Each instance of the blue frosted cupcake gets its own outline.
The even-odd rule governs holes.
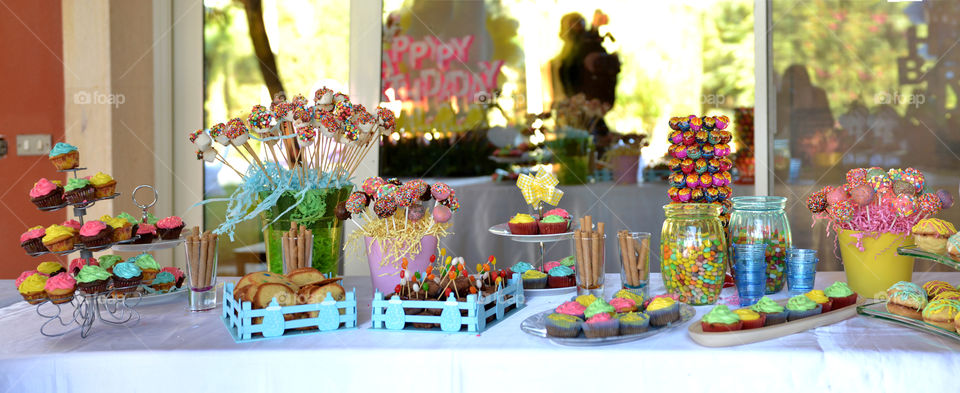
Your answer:
[[[791,297],[788,302],[786,308],[788,315],[787,320],[792,321],[820,314],[823,307],[814,301],[803,295],[796,295],[798,296]]]
[[[618,319],[612,318],[609,313],[599,313],[585,321],[582,325],[582,327],[584,334],[587,338],[601,338],[617,336],[619,333],[620,324]]]
[[[764,296],[755,304],[749,307],[750,309],[765,316],[764,326],[770,326],[786,322],[788,315],[788,311],[782,306],[768,297]]]
[[[679,319],[679,306],[674,299],[667,297],[656,297],[646,306],[646,312],[650,318],[650,325],[656,327],[665,326]]]
[[[578,336],[580,332],[583,320],[577,317],[571,315],[556,313],[548,315],[545,320],[545,324],[548,336],[552,337],[569,338],[573,338]]]
[[[640,312],[631,312],[620,315],[619,320],[620,325],[619,330],[621,335],[636,334],[646,332],[649,328],[650,322],[650,318],[647,314]]]

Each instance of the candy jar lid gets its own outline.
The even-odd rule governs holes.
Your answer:
[[[752,211],[784,210],[787,199],[786,197],[776,196],[739,196],[731,198],[734,210]]]
[[[722,209],[721,205],[713,203],[675,203],[673,204],[668,204],[663,206],[667,218],[685,218],[689,219],[706,218],[718,218]]]

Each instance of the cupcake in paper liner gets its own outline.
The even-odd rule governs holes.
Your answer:
[[[642,295],[627,289],[622,289],[614,294],[613,299],[622,298],[631,300],[636,304],[637,310],[641,310],[645,301],[644,297]]]
[[[84,224],[79,232],[81,242],[88,248],[104,246],[111,243],[113,238],[113,229],[101,221],[96,220],[85,222]]]
[[[575,301],[579,303],[585,307],[587,307],[598,299],[597,297],[591,294],[587,294],[585,295],[581,295],[574,298],[574,302]]]
[[[615,315],[615,310],[613,306],[612,306],[602,299],[597,299],[588,306],[586,308],[584,311],[585,318],[589,319],[599,314],[607,314],[612,317]]]
[[[42,178],[36,182],[28,194],[32,202],[39,208],[58,206],[63,203],[63,188],[45,178]]]
[[[42,239],[42,243],[50,252],[59,252],[73,249],[77,239],[71,229],[66,227],[54,224],[45,229],[45,234]]]
[[[538,225],[537,221],[533,216],[526,214],[517,214],[508,221],[508,226],[511,233],[517,235],[534,235],[538,234]]]
[[[130,262],[117,263],[113,268],[113,283],[116,290],[120,292],[130,292],[136,289],[143,279],[143,272],[138,266]]]
[[[679,305],[675,300],[669,297],[656,297],[647,305],[646,312],[651,317],[651,325],[655,327],[665,326],[672,322],[676,321],[680,318],[679,311]]]
[[[764,326],[770,326],[786,322],[788,314],[788,311],[782,306],[768,297],[764,296],[755,304],[750,306],[750,309],[764,316],[765,317]]]
[[[523,283],[524,289],[542,289],[546,287],[547,283],[547,274],[533,269],[530,269],[522,274]]]
[[[49,160],[53,163],[57,170],[66,170],[75,168],[79,166],[79,153],[77,147],[63,142],[58,142],[51,150],[48,155]]]
[[[110,176],[101,172],[98,172],[89,179],[91,184],[94,189],[94,198],[103,198],[112,196],[115,192],[117,182]]]
[[[527,262],[519,261],[510,268],[510,269],[513,273],[522,274],[529,270],[533,269],[533,266]]]
[[[717,305],[701,319],[701,326],[704,332],[725,332],[742,330],[742,322],[738,314],[732,311],[725,305]]]
[[[44,286],[44,292],[46,293],[46,297],[54,304],[61,304],[69,302],[73,299],[76,288],[76,280],[68,274],[59,274],[48,279]]]
[[[23,280],[18,286],[18,292],[20,293],[24,300],[31,304],[37,304],[46,300],[46,294],[44,290],[45,285],[48,278],[42,274],[34,273]]]
[[[609,313],[598,313],[584,322],[582,326],[584,334],[587,338],[601,338],[617,336],[619,332],[620,323],[618,319],[611,317]]]
[[[787,320],[792,321],[797,320],[811,316],[816,315],[821,313],[822,307],[814,301],[803,295],[796,295],[798,296],[791,297],[788,302],[786,308],[788,312]]]
[[[650,322],[650,318],[647,314],[640,312],[630,312],[622,315],[618,318],[620,324],[619,331],[621,335],[636,334],[646,332],[649,328]]]
[[[583,320],[578,317],[566,314],[556,313],[548,315],[545,319],[545,324],[548,336],[564,338],[573,338],[578,336],[580,332]]]
[[[637,311],[636,301],[628,298],[614,298],[609,301],[609,303],[615,310],[615,312],[619,314],[624,313],[628,313]]]
[[[151,288],[160,292],[165,292],[170,290],[175,284],[175,276],[171,272],[165,271],[160,271],[153,280],[151,284]]]
[[[739,317],[742,323],[742,329],[745,330],[749,329],[760,328],[765,325],[765,316],[759,313],[748,308],[744,308],[742,309],[738,309],[734,311]]]
[[[850,289],[846,283],[837,281],[832,284],[823,290],[824,294],[832,300],[832,309],[837,309],[849,306],[856,303],[858,296],[855,292]]]
[[[567,267],[561,265],[555,266],[548,270],[548,288],[555,288],[570,287],[576,285],[574,271]]]
[[[78,289],[82,292],[89,294],[95,294],[106,291],[111,277],[112,275],[103,268],[95,265],[85,265],[79,272],[76,277]]]
[[[45,229],[41,226],[36,226],[29,229],[20,236],[20,244],[26,252],[31,253],[46,252],[47,248],[43,244],[42,239],[45,234]]]
[[[159,220],[156,226],[157,230],[157,235],[163,240],[171,240],[178,239],[184,226],[184,224],[181,218],[177,216],[172,216]]]
[[[161,267],[149,253],[143,253],[127,261],[133,263],[143,271],[143,284],[150,285],[161,269]]]
[[[825,294],[822,290],[812,290],[804,294],[804,295],[815,302],[821,306],[821,313],[825,313],[832,310],[832,302]]]
[[[555,313],[569,315],[581,318],[585,318],[584,313],[587,307],[575,301],[569,301],[563,303],[555,309]]]
[[[51,261],[39,263],[36,269],[38,272],[48,277],[52,277],[60,274],[66,272],[66,270],[60,263]]]
[[[569,218],[565,218],[561,215],[557,214],[545,214],[543,218],[538,223],[539,234],[555,234],[567,232],[569,228]],[[550,211],[563,210],[561,209],[555,209]]]

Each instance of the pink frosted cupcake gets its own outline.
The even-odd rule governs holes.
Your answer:
[[[587,338],[600,338],[616,336],[619,334],[619,320],[613,318],[607,313],[599,313],[586,320],[582,327],[584,334]]]
[[[36,270],[29,270],[21,273],[21,274],[15,281],[15,288],[19,288],[23,281],[27,278],[34,274],[40,273]]]
[[[104,246],[111,243],[113,229],[102,222],[97,220],[85,222],[79,233],[81,242],[89,248]]]
[[[569,301],[562,304],[555,309],[556,313],[574,316],[581,318],[584,318],[584,314],[586,307],[579,303],[575,301]]]
[[[546,212],[538,223],[538,229],[541,234],[554,234],[567,232],[570,226],[570,214],[563,209],[556,208]]]
[[[45,178],[42,178],[35,183],[34,187],[30,190],[29,195],[31,202],[40,208],[54,207],[63,204],[63,188],[56,184]]]
[[[79,232],[82,226],[77,220],[72,219],[62,222],[61,226],[68,228],[74,233],[78,242],[80,241],[79,236]]]
[[[174,267],[165,267],[161,269],[161,272],[166,272],[171,273],[174,277],[175,287],[180,288],[184,281],[184,277],[185,277],[184,273],[181,269]]]
[[[157,233],[156,228],[152,225],[148,223],[139,223],[136,234],[140,237],[133,243],[144,244],[151,243],[154,239]]]
[[[45,284],[44,291],[48,299],[55,304],[60,304],[69,302],[73,299],[77,282],[70,274],[59,274],[48,279]]]
[[[68,270],[71,274],[75,275],[79,273],[83,266],[90,265],[94,265],[99,266],[99,262],[94,258],[85,259],[81,258],[76,258],[71,261],[69,265]]]
[[[631,299],[627,298],[614,298],[609,301],[609,304],[614,307],[617,314],[632,312],[638,311],[637,310],[636,302]]]
[[[43,245],[42,240],[45,234],[45,229],[41,226],[37,226],[29,229],[20,236],[20,244],[27,253],[47,252],[47,248]]]
[[[171,240],[179,238],[182,230],[184,228],[184,224],[181,218],[176,216],[170,216],[158,221],[156,227],[158,236],[163,240]]]

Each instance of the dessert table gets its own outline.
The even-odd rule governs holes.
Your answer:
[[[189,387],[193,391],[406,391],[414,390],[479,392],[500,391],[614,391],[633,386],[655,391],[861,391],[881,385],[885,391],[953,391],[955,384],[951,377],[960,366],[960,343],[858,315],[833,325],[769,341],[729,348],[706,348],[692,342],[684,326],[647,339],[618,345],[595,347],[564,347],[522,332],[519,327],[524,318],[560,304],[569,296],[527,297],[527,307],[479,335],[380,331],[370,330],[369,278],[348,277],[344,287],[357,289],[360,300],[358,329],[238,344],[233,342],[219,318],[219,310],[201,313],[186,312],[186,297],[171,303],[137,307],[143,318],[136,327],[95,325],[86,340],[75,334],[49,339],[37,332],[41,322],[33,307],[19,301],[0,310],[0,392],[42,392],[165,391]],[[960,273],[915,273],[914,282],[936,279],[959,282]],[[844,276],[841,272],[818,272],[816,287],[821,289]],[[659,275],[652,275],[653,293],[664,291]],[[608,275],[608,297],[619,283],[616,275]],[[13,286],[11,280],[1,280],[0,287],[5,298]],[[711,308],[698,306],[694,322]],[[736,293],[726,288],[721,301]],[[772,298],[786,298],[785,290]],[[426,378],[425,384],[414,382]]]

